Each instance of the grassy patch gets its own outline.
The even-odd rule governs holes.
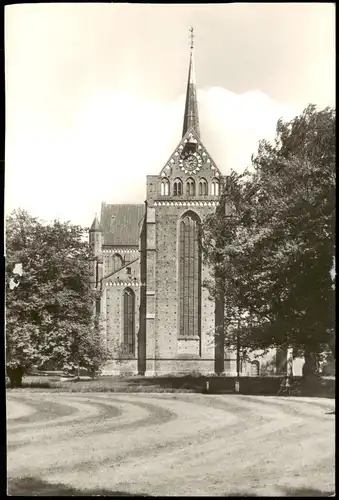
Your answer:
[[[25,477],[21,478],[8,478],[7,491],[9,496],[116,496],[120,497],[125,496],[150,496],[143,494],[134,494],[126,492],[105,490],[101,489],[91,490],[82,490],[74,488],[70,486],[59,483],[57,484],[49,483],[40,479],[32,477]]]
[[[14,389],[8,389],[18,391],[26,389],[37,391],[48,390],[54,392],[68,392],[72,393],[99,392],[132,393],[200,393],[208,392],[212,394],[223,393],[235,393],[235,377],[199,376],[162,376],[149,378],[140,376],[128,377],[120,377],[104,376],[93,379],[83,377],[79,380],[62,381],[59,376],[52,375],[46,376],[26,376],[23,381],[22,388]],[[280,377],[240,377],[240,393],[251,395],[276,395],[280,385]],[[317,397],[328,397],[333,398],[335,393],[335,379],[322,378],[308,381],[300,377],[295,377],[300,386],[300,396]]]
[[[128,496],[149,497],[153,496],[143,493],[133,493],[121,491],[115,491],[104,489],[99,489],[91,490],[74,488],[71,486],[60,483],[52,483],[33,477],[24,477],[20,478],[8,478],[7,489],[8,496],[99,496],[122,497]],[[282,496],[309,497],[326,497],[335,496],[332,491],[323,491],[318,489],[306,488],[292,488],[281,488]],[[252,492],[245,492],[226,493],[222,496],[243,497],[253,497],[262,496]]]
[[[102,377],[97,379],[81,380],[60,381],[58,377],[26,376],[23,381],[22,388],[8,390],[17,391],[28,389],[37,391],[47,389],[53,392],[105,392],[128,393],[143,393],[188,392],[196,392],[191,388],[177,387],[172,387],[155,382],[145,384],[143,380],[139,381],[134,379],[116,377]]]

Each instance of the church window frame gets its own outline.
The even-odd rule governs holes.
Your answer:
[[[214,196],[219,196],[220,194],[220,183],[218,179],[213,179],[211,185],[211,195]]]
[[[208,194],[208,183],[206,179],[204,178],[200,178],[199,183],[199,196],[207,196]]]
[[[135,313],[136,299],[134,291],[129,286],[123,290],[122,299],[122,337],[123,351],[125,355],[130,356],[135,356]]]
[[[189,196],[195,196],[196,188],[195,180],[191,177],[187,179],[186,184],[186,195]]]
[[[178,224],[177,229],[178,233],[177,243],[178,281],[178,336],[181,338],[200,338],[201,334],[202,270],[202,257],[200,240],[201,236],[201,220],[199,216],[196,212],[189,210],[182,215],[178,220]]]
[[[182,196],[183,192],[183,184],[181,179],[180,178],[176,178],[173,182],[173,195],[176,196]]]
[[[170,192],[170,187],[169,180],[166,178],[164,178],[161,182],[161,195],[164,196],[169,196]]]
[[[122,268],[124,265],[125,264],[124,259],[119,253],[115,252],[112,257],[112,272],[115,272]],[[118,262],[119,260],[119,264]]]

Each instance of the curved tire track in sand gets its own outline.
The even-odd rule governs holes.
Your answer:
[[[326,414],[334,408],[334,400],[223,395],[179,394],[118,394],[114,393],[78,394],[30,392],[8,392],[7,457],[8,476],[12,481],[21,477],[40,478],[49,483],[58,483],[82,490],[124,491],[136,494],[163,495],[220,495],[241,494],[286,496],[290,488],[313,488],[323,492],[334,491],[334,416]]]

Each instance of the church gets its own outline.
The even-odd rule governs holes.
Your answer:
[[[89,242],[94,255],[93,266],[93,278],[96,287],[101,290],[101,300],[96,306],[103,319],[105,341],[111,356],[102,371],[105,375],[138,374],[149,376],[172,374],[212,374],[237,375],[236,352],[225,351],[223,347],[215,342],[215,331],[222,322],[223,308],[209,297],[208,291],[202,286],[210,271],[203,261],[199,244],[199,226],[207,215],[216,211],[223,186],[227,186],[227,176],[222,173],[205,147],[200,134],[198,105],[194,66],[193,37],[191,41],[186,97],[181,138],[171,155],[160,168],[158,175],[148,175],[146,181],[146,200],[144,204],[112,204],[102,203],[100,218],[95,217],[89,232]],[[259,375],[269,372],[286,372],[287,353],[273,353],[271,357],[243,361],[240,368],[242,375]]]

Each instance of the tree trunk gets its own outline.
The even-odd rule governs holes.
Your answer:
[[[22,387],[22,380],[24,375],[24,371],[22,367],[17,367],[13,368],[7,368],[7,376],[9,377],[10,381],[10,385],[13,389],[14,388]]]
[[[303,395],[308,396],[316,395],[318,393],[320,386],[319,387],[318,370],[318,358],[317,353],[310,350],[305,350],[304,356],[305,358],[305,362],[303,368],[303,376],[302,389]]]
[[[335,332],[333,332],[332,337],[330,341],[330,347],[334,361],[336,358],[336,354],[335,350],[336,352],[335,345]]]
[[[305,349],[305,355],[304,353],[305,361],[303,368],[303,376],[306,376],[304,377],[315,375],[318,371],[317,354],[313,352],[307,351]]]

